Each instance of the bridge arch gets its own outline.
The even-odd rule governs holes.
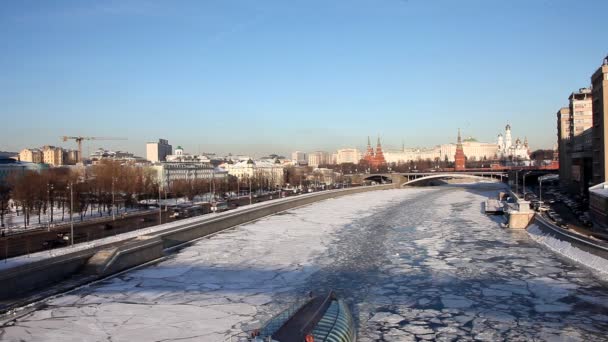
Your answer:
[[[416,183],[434,179],[453,178],[465,178],[481,180],[487,181],[488,180],[492,180],[495,182],[500,182],[500,180],[494,177],[497,176],[490,174],[481,176],[481,175],[464,174],[450,173],[437,173],[439,174],[427,175],[412,179],[406,182],[401,184],[401,186],[411,185]]]
[[[364,178],[365,181],[372,181],[378,183],[378,184],[391,182],[392,181],[391,177],[388,176],[383,174],[373,174]]]

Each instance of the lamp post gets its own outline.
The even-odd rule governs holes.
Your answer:
[[[529,172],[525,172],[523,175],[523,197],[525,201],[526,190],[525,183],[526,176],[530,173]]]
[[[115,179],[113,176],[112,181],[112,216],[112,220],[115,221],[115,198],[114,189],[115,183]]]
[[[73,182],[71,182],[69,183],[70,195],[70,235],[71,245],[73,248],[74,242],[74,235],[73,216]]]
[[[162,224],[162,214],[161,197],[161,185],[159,181],[158,188],[158,197],[159,215],[159,225]]]
[[[252,188],[251,177],[248,176],[249,188],[249,203],[251,206],[252,202],[252,191],[251,193]]]

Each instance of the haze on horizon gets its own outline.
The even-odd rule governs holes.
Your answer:
[[[58,137],[66,135],[129,137],[127,141],[95,142],[87,145],[90,151],[98,147],[127,150],[143,156],[146,142],[164,138],[188,151],[262,155],[295,151],[330,150],[345,147],[363,147],[369,134],[374,142],[378,133],[387,148],[430,146],[455,141],[458,127],[468,136],[492,143],[508,121],[515,137],[528,137],[532,148],[552,148],[556,139],[555,114],[573,90],[590,85],[589,77],[608,53],[602,43],[607,32],[604,23],[608,2],[599,0],[571,1],[523,1],[494,2],[478,0],[289,1],[170,1],[5,1],[0,16],[0,39],[4,47],[0,59],[0,116],[4,127],[0,150],[13,150],[50,144],[74,148],[73,142],[61,143]]]

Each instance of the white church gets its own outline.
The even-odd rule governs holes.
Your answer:
[[[515,143],[512,142],[511,127],[508,123],[505,128],[505,135],[499,134],[498,137],[497,146],[498,148],[497,155],[499,159],[510,159],[508,158],[523,160],[529,160],[529,150],[527,138],[525,138],[523,144],[519,138],[515,139]]]

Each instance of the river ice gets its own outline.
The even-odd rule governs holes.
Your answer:
[[[572,340],[589,341],[608,340],[604,334],[608,327],[608,286],[594,271],[557,255],[533,241],[526,232],[509,231],[499,227],[500,217],[485,216],[481,207],[484,199],[497,193],[497,185],[479,184],[462,187],[454,186],[378,191],[329,200],[285,212],[200,240],[170,256],[166,260],[46,301],[45,306],[2,328],[1,340],[13,341],[223,341],[231,335],[254,328],[310,290],[333,289],[350,303],[358,325],[359,341],[459,340]]]

